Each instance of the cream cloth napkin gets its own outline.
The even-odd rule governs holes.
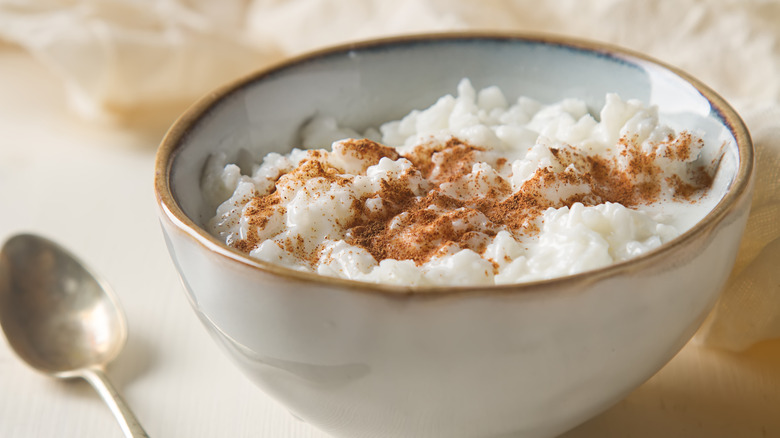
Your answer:
[[[251,45],[244,35],[244,20],[248,3],[240,1],[116,0],[0,0],[0,37],[19,44],[27,49],[62,79],[72,106],[83,117],[101,119],[123,117],[158,106],[179,108],[205,92],[210,87],[230,80],[280,56],[273,44]]]
[[[85,117],[121,119],[135,113],[188,103],[221,83],[278,59],[310,49],[353,40],[413,32],[476,29],[552,32],[608,42],[643,52],[688,71],[723,95],[744,117],[753,136],[757,152],[756,192],[748,225],[732,276],[718,304],[696,338],[704,344],[739,351],[763,340],[780,336],[780,75],[780,2],[771,0],[562,0],[551,2],[524,0],[242,0],[41,0],[33,3],[22,0],[0,0],[0,38],[23,46],[61,78],[74,109]]]

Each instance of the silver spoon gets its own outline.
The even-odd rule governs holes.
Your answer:
[[[70,253],[50,240],[30,234],[20,234],[9,239],[0,252],[0,323],[11,346],[20,357],[38,371],[60,378],[84,378],[94,387],[108,405],[119,423],[126,437],[149,437],[124,401],[105,375],[105,365],[117,356],[126,341],[127,329],[123,312],[109,287],[94,275]]]

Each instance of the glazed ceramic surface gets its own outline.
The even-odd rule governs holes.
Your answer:
[[[297,58],[238,81],[209,95],[190,109],[170,130],[158,152],[156,187],[165,237],[193,307],[207,329],[246,375],[296,416],[337,437],[553,437],[603,411],[653,375],[689,340],[716,300],[731,267],[748,212],[753,158],[750,140],[741,120],[720,97],[690,77],[638,54],[586,42],[543,36],[469,35],[436,35],[383,40],[326,50]],[[476,88],[497,84],[511,100],[522,94],[548,103],[575,96],[599,108],[607,91],[658,106],[662,121],[678,129],[700,129],[708,143],[706,158],[721,161],[714,191],[724,199],[699,224],[672,242],[639,258],[595,271],[552,280],[509,286],[412,289],[319,277],[254,260],[225,246],[202,229],[211,215],[200,193],[201,170],[208,155],[220,150],[234,156],[240,148],[250,147],[265,152],[285,152],[297,145],[299,127],[316,114],[334,115],[342,125],[363,129],[425,107],[444,94],[453,93],[460,78],[469,77]]]

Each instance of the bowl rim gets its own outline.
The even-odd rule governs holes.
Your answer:
[[[669,253],[708,232],[733,211],[751,187],[754,159],[752,140],[744,122],[734,109],[716,92],[684,71],[642,53],[607,43],[567,36],[538,32],[459,31],[455,32],[419,33],[370,39],[331,46],[314,50],[276,62],[233,80],[211,91],[190,105],[173,123],[161,141],[155,157],[154,189],[161,219],[166,219],[196,243],[211,253],[264,273],[297,281],[380,294],[435,296],[468,293],[512,293],[538,291],[571,283],[591,283],[622,273],[632,273],[665,258]],[[176,201],[170,184],[172,165],[181,145],[195,125],[209,114],[212,108],[235,92],[278,71],[322,57],[359,50],[423,42],[452,41],[458,40],[502,40],[558,46],[615,58],[635,64],[642,63],[668,71],[691,85],[706,99],[736,140],[739,164],[732,181],[721,199],[703,218],[671,241],[636,257],[591,270],[564,276],[518,283],[487,285],[440,285],[416,286],[375,283],[325,276],[316,273],[301,271],[257,259],[226,245],[197,224],[186,214]]]

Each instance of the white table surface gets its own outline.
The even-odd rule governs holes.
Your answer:
[[[213,343],[190,308],[161,236],[152,186],[154,154],[170,118],[110,126],[83,121],[68,110],[60,82],[22,51],[0,44],[0,236],[2,240],[19,231],[33,231],[58,240],[99,272],[115,288],[128,316],[130,335],[126,348],[107,371],[151,437],[234,437],[313,438],[326,436],[294,418],[241,375]],[[740,354],[712,351],[690,344],[658,374],[609,411],[566,434],[566,438],[603,437],[780,437],[780,341],[771,341]],[[122,437],[108,409],[84,381],[56,381],[30,369],[17,358],[4,338],[0,343],[0,437]]]

